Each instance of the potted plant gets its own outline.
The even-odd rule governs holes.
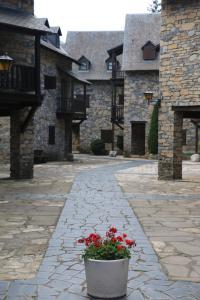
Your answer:
[[[106,233],[105,238],[96,233],[89,234],[86,238],[82,238],[77,241],[86,245],[82,257],[84,258],[85,268],[87,287],[87,292],[89,296],[96,298],[111,299],[120,298],[126,295],[128,274],[129,260],[131,256],[131,252],[130,251],[132,247],[136,246],[135,240],[129,240],[126,234],[118,235],[116,227],[110,227]]]

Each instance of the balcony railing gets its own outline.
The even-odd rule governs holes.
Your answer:
[[[0,90],[12,90],[16,92],[30,92],[35,91],[35,68],[33,67],[21,65],[13,65],[10,71],[11,72],[8,72],[0,71]]]
[[[124,79],[124,76],[125,72],[120,70],[116,70],[118,71],[113,71],[112,74],[112,79]]]
[[[85,118],[86,116],[86,103],[83,99],[79,100],[81,99],[66,98],[60,97],[57,100],[57,114],[64,115],[70,114],[74,116],[74,117],[78,116],[81,118]]]
[[[116,105],[112,106],[112,114],[111,118],[112,122],[119,122],[123,123],[124,117],[124,106],[122,105]]]

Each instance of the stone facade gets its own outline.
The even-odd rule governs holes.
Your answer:
[[[42,150],[46,159],[49,160],[59,160],[64,159],[65,155],[65,119],[58,119],[57,114],[56,116],[57,102],[58,98],[61,97],[61,81],[63,77],[66,79],[64,75],[58,70],[57,65],[61,65],[65,69],[71,69],[71,61],[66,59],[55,53],[51,52],[43,47],[42,46],[41,53],[41,89],[43,97],[43,101],[41,106],[37,110],[35,114],[34,121],[35,127],[34,150]],[[50,76],[56,78],[56,88],[52,89],[45,89],[45,76]],[[49,144],[49,126],[55,127],[55,144]]]
[[[153,106],[148,104],[144,97],[144,92],[147,90],[152,90],[155,92],[154,95],[155,98],[158,97],[159,83],[159,76],[158,71],[138,71],[134,72],[126,72],[124,87],[124,151],[126,155],[130,155],[132,152],[132,148],[135,142],[132,138],[132,133],[131,122],[145,122],[145,153],[148,153],[148,143],[147,145],[149,128],[152,110]]]
[[[200,91],[200,76],[199,72],[200,68],[199,53],[199,34],[200,2],[195,0],[188,1],[186,0],[181,1],[163,0],[161,35],[161,51],[160,74],[160,85],[163,97],[159,115],[159,179],[182,179],[182,147],[181,142],[183,118],[184,109],[180,112],[176,109],[172,110],[172,106],[176,107],[181,106],[189,107],[200,105],[199,97]]]
[[[0,117],[0,163],[9,163],[10,161],[10,117]]]
[[[90,145],[93,140],[97,139],[101,139],[101,130],[112,130],[111,117],[111,104],[112,90],[110,81],[103,81],[97,80],[99,81],[91,81],[91,85],[87,87],[87,94],[89,97],[89,108],[87,108],[87,119],[80,126],[80,151],[83,152],[90,153],[91,151]],[[115,128],[115,146],[117,139],[117,135],[121,135],[120,134],[121,129]],[[106,150],[111,150],[111,143],[105,143]],[[80,86],[76,85],[75,88],[75,93],[80,93]]]

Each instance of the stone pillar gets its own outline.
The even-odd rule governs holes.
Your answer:
[[[67,118],[65,121],[65,141],[64,152],[64,156],[66,160],[71,161],[73,160],[72,147],[72,120],[71,118]]]
[[[167,115],[163,115],[162,109],[159,115],[159,154],[158,175],[159,179],[168,180],[178,179],[182,179],[182,127],[183,121],[182,114],[178,112],[169,111]]]
[[[10,170],[10,174],[11,178],[20,179],[29,179],[33,178],[33,150],[34,132],[33,117],[30,121],[24,133],[21,132],[21,125],[25,119],[29,111],[28,109],[24,109],[15,112],[11,115],[10,122],[10,163],[11,165]]]

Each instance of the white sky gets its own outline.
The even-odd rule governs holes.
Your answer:
[[[63,34],[62,39],[65,42],[67,31],[83,31],[106,30],[124,30],[125,14],[142,13],[146,13],[150,3],[152,3],[152,0],[56,0],[52,1],[48,0],[35,0],[35,15],[38,17],[47,17],[51,26],[60,26]]]

